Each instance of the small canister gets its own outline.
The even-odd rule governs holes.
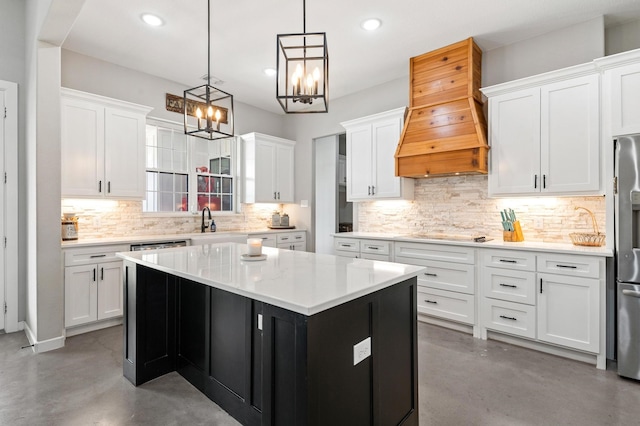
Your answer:
[[[280,226],[284,227],[288,227],[289,225],[289,217],[287,213],[285,213],[281,216],[280,221]]]
[[[281,217],[278,211],[276,211],[272,214],[271,219],[271,226],[280,226],[281,224]]]
[[[78,240],[78,218],[75,216],[70,216],[66,214],[61,220],[61,236],[63,241]]]

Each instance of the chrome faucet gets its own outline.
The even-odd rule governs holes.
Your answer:
[[[205,210],[209,211],[208,212],[208,220],[211,221],[212,219],[211,211],[210,211],[209,207],[205,206],[202,211],[201,234],[202,233],[204,233],[206,228],[210,225],[208,225],[205,224]]]

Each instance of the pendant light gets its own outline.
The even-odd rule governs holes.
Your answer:
[[[321,113],[328,112],[328,55],[326,33],[306,33],[306,0],[303,0],[303,34],[277,34],[277,79],[276,84],[277,98],[285,113]]]
[[[211,51],[211,23],[210,6],[211,0],[208,0],[207,17],[208,22],[207,33],[207,84],[190,89],[184,91],[184,130],[186,134],[210,140],[225,138],[234,136],[234,123],[233,100],[232,95],[210,85],[211,77],[210,61]]]

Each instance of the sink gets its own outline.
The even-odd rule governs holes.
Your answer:
[[[413,238],[426,239],[435,240],[458,241],[473,241],[473,237],[455,235],[437,234],[428,234],[414,233],[407,236]]]
[[[246,243],[248,236],[247,234],[229,232],[227,233],[218,233],[210,232],[208,233],[204,233],[194,234],[190,236],[191,245],[201,245],[221,243],[230,242],[242,243]]]

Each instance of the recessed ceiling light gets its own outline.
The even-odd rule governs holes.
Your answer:
[[[148,14],[142,14],[141,18],[145,23],[151,26],[160,26],[164,24],[163,20],[159,17],[155,15],[146,13]]]
[[[373,31],[377,29],[381,26],[381,22],[379,19],[375,18],[371,18],[366,20],[362,22],[361,27],[366,30],[369,31]]]
[[[270,77],[275,76],[277,72],[275,69],[271,68],[265,68],[263,71],[265,74],[266,75]]]

